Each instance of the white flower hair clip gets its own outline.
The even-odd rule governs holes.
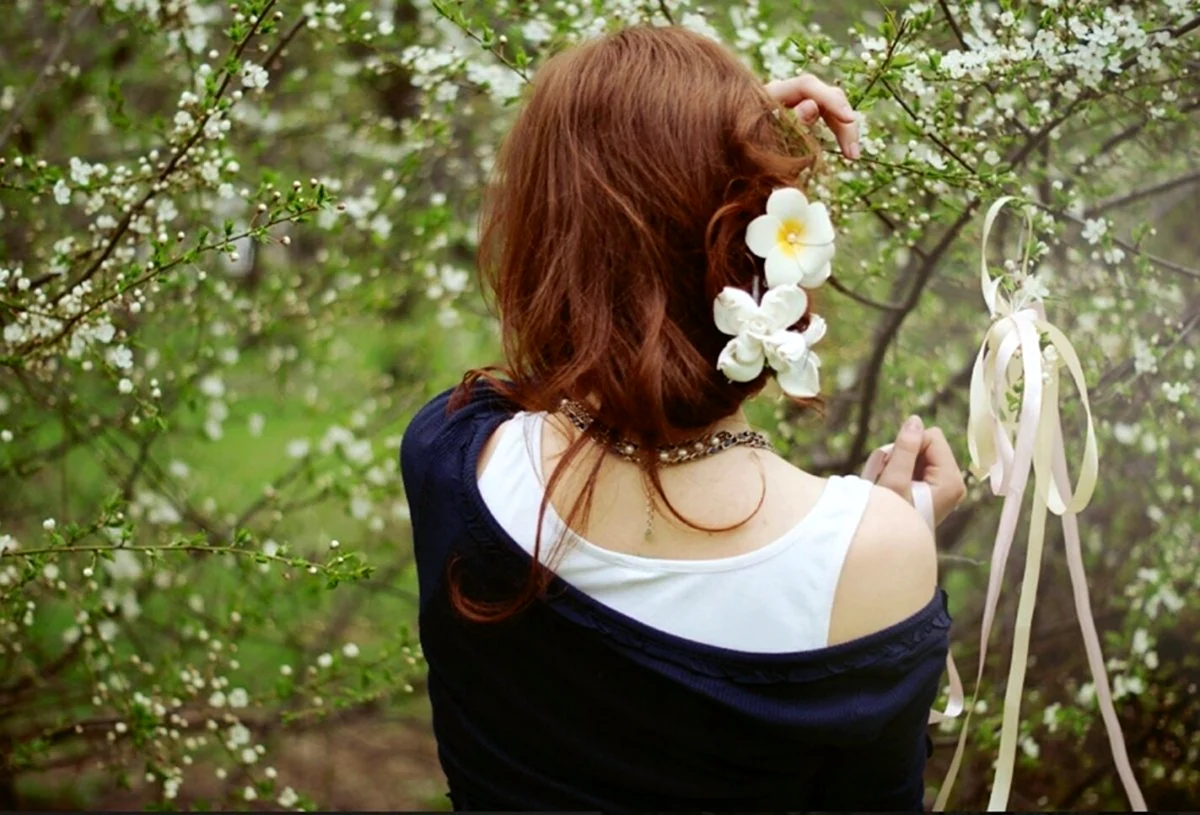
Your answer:
[[[759,376],[766,364],[772,369],[783,392],[795,398],[810,398],[819,394],[819,359],[811,349],[826,333],[826,322],[814,314],[803,332],[788,330],[803,317],[809,304],[805,288],[816,288],[830,276],[834,231],[825,205],[811,202],[796,188],[781,188],[773,191],[767,202],[767,213],[754,219],[747,229],[746,244],[755,255],[766,259],[767,292],[756,302],[758,284],[755,280],[755,296],[737,287],[725,287],[714,301],[714,319],[718,329],[731,337],[719,356],[716,367],[732,382],[750,382]]]
[[[775,189],[768,198],[765,214],[754,219],[747,228],[746,243],[751,252],[765,260],[766,281],[769,288],[797,283],[806,288],[816,288],[830,276],[835,234],[827,209],[823,203],[810,203],[804,193],[794,187]]]

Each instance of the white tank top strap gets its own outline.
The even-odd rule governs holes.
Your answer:
[[[496,478],[505,481],[527,468],[526,460],[529,456],[528,445],[528,435],[523,429],[526,417],[531,415],[521,411],[498,427],[488,462],[479,478],[480,487],[482,491],[486,482],[490,491]]]
[[[488,509],[503,529],[523,548],[532,554],[537,534],[537,523],[544,491],[540,473],[542,415],[533,413],[520,412],[497,429],[497,437],[489,459],[478,481],[479,490]],[[556,517],[549,511],[543,533],[542,559],[549,549],[545,543],[554,539]]]
[[[827,479],[825,490],[804,522],[811,541],[821,538],[819,545],[837,565],[838,572],[864,514],[871,495],[873,483],[857,476],[834,475]]]
[[[776,566],[793,574],[805,590],[804,612],[816,616],[811,625],[820,632],[823,643],[827,643],[834,602],[842,571],[849,549],[867,508],[873,484],[856,476],[830,476],[820,498],[800,525],[803,533],[786,555],[787,561]]]

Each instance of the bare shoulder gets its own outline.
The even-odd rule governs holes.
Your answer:
[[[901,497],[883,487],[873,487],[865,514],[855,534],[846,557],[833,604],[829,636],[829,644],[845,642],[882,630],[902,621],[924,608],[933,597],[937,580],[937,560],[933,534],[914,508]]]

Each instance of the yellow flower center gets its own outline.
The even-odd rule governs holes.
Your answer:
[[[802,246],[806,230],[804,223],[794,220],[785,220],[782,221],[777,234],[777,241],[782,244],[787,248],[793,251],[798,249]]]

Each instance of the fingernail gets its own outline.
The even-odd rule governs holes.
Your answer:
[[[849,146],[847,151],[847,155],[852,159],[858,159],[861,153],[859,143],[854,143]]]
[[[853,108],[849,104],[841,107],[840,111],[842,116],[847,119],[853,119],[855,115]]]
[[[905,433],[921,432],[923,429],[923,423],[919,416],[913,415],[907,419],[902,428]]]

